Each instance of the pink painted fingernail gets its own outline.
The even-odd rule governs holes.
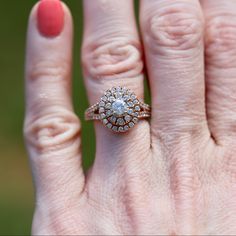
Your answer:
[[[61,0],[41,0],[38,7],[37,17],[38,21],[38,29],[43,36],[48,37],[54,37],[58,36],[61,32],[63,28],[64,24],[64,13],[62,5],[60,1]]]

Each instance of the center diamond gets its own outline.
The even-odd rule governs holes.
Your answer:
[[[120,116],[124,115],[124,114],[127,110],[127,105],[124,101],[124,100],[119,98],[115,100],[112,104],[112,109],[114,113],[116,116]]]

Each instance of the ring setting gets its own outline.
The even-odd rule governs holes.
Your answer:
[[[151,110],[149,105],[145,103],[138,99],[134,92],[124,87],[113,87],[105,91],[99,102],[88,108],[85,112],[85,120],[99,120],[109,129],[115,132],[126,132],[132,128],[138,123],[139,119],[146,118],[150,117]]]

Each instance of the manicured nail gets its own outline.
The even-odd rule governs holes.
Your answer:
[[[64,13],[62,5],[60,1],[61,0],[41,0],[38,7],[37,17],[38,19],[38,28],[41,34],[46,37],[54,37],[58,36],[61,32],[63,28],[64,24]]]

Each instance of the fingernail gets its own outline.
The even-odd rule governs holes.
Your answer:
[[[60,1],[61,0],[41,0],[38,7],[37,17],[38,21],[38,29],[41,34],[46,37],[54,37],[58,36],[61,32],[63,28],[64,24],[64,13],[62,5]]]

